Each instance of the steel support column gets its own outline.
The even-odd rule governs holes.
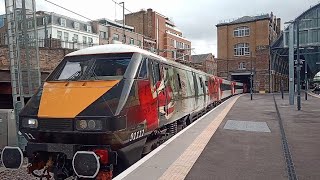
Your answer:
[[[290,105],[294,105],[294,32],[293,25],[292,22],[289,26],[289,103]]]

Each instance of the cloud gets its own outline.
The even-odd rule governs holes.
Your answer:
[[[286,22],[295,18],[306,10],[311,6],[317,4],[319,0],[245,0],[240,1],[236,0],[225,0],[221,1],[217,0],[160,0],[124,0],[126,8],[134,12],[143,9],[151,8],[160,13],[172,19],[182,31],[184,36],[192,41],[192,45],[197,53],[203,53],[212,52],[216,55],[217,47],[216,41],[217,39],[217,30],[215,25],[222,21],[249,15],[257,15],[271,12],[278,17],[282,18],[282,22]],[[82,1],[76,0],[49,0],[62,6],[85,16],[91,19],[95,19],[104,17],[111,19],[122,19],[122,8],[115,4],[112,0],[103,1],[99,0]],[[37,6],[37,10],[44,10],[58,13],[82,20],[87,20],[53,5],[43,0],[36,0]],[[4,8],[4,1],[0,1],[0,13],[5,11]],[[115,1],[120,2],[120,0]]]

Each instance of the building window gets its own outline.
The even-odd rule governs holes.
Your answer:
[[[90,33],[92,32],[92,27],[89,25],[87,25],[86,28],[87,32]]]
[[[87,37],[85,36],[83,36],[83,44],[87,44]]]
[[[78,22],[74,22],[74,29],[79,30],[80,28],[80,24]]]
[[[43,17],[42,20],[42,25],[44,25],[48,24],[48,20],[47,17]]]
[[[105,39],[107,39],[107,32],[101,31],[100,32],[100,38]]]
[[[69,33],[68,32],[64,32],[64,41],[67,42],[69,41]]]
[[[141,41],[139,40],[137,40],[137,45],[140,46],[141,46]]]
[[[234,55],[237,56],[246,56],[250,55],[249,43],[240,43],[235,45],[234,46]]]
[[[172,54],[172,59],[175,59],[176,57],[176,52],[174,51],[170,54]]]
[[[240,62],[239,65],[238,69],[243,70],[247,69],[246,68],[246,63],[244,62]]]
[[[119,35],[117,34],[113,34],[113,40],[115,40],[119,41]]]
[[[57,31],[57,39],[63,40],[62,39],[62,31]]]
[[[171,46],[175,47],[174,46],[174,42],[175,44],[174,39],[170,39],[171,43]]]
[[[305,31],[300,31],[299,34],[300,38],[300,42],[301,44],[305,44],[308,43],[308,30],[303,30]]]
[[[73,38],[73,42],[78,42],[78,35],[76,34],[74,34]]]
[[[62,18],[60,20],[60,24],[61,26],[66,27],[66,19]]]
[[[89,44],[93,44],[93,38],[89,37],[88,38],[88,42]]]
[[[27,26],[28,30],[30,28],[32,28],[32,21],[28,21]]]
[[[249,36],[250,34],[250,32],[249,27],[243,26],[244,27],[239,27],[234,30],[234,37],[240,37]]]
[[[130,44],[133,45],[134,45],[134,39],[132,38],[130,38]]]

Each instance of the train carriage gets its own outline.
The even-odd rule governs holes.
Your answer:
[[[63,179],[76,175],[82,178],[96,178],[111,177],[114,169],[117,173],[135,162],[158,146],[158,145],[216,105],[223,99],[243,92],[243,85],[216,77],[172,61],[167,60],[154,54],[132,46],[116,44],[92,47],[68,54],[49,76],[43,85],[29,101],[20,114],[20,131],[28,141],[24,154],[28,158],[30,165],[28,171],[39,177],[48,177],[44,174],[36,175],[35,170],[45,169],[45,171],[54,173],[56,179]],[[20,167],[22,158],[15,158],[23,153],[19,148],[11,147],[6,147],[2,153],[2,157],[5,167],[14,169]]]

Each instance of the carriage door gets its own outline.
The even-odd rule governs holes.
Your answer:
[[[192,71],[194,85],[195,95],[195,109],[197,109],[199,105],[199,101],[198,103],[199,99],[199,91],[198,84],[196,76],[197,75],[193,72]]]
[[[153,92],[153,97],[157,99],[158,107],[158,117],[161,125],[163,124],[166,118],[165,119],[166,112],[165,108],[166,102],[166,97],[164,81],[163,76],[163,72],[162,65],[160,65],[158,61],[153,60],[152,62],[152,66]]]

